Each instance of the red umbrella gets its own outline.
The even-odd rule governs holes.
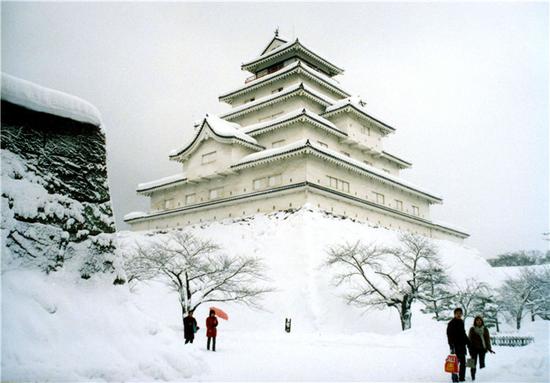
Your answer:
[[[210,307],[210,310],[214,310],[216,316],[217,316],[225,320],[228,320],[228,315],[222,310],[218,308],[214,307]]]

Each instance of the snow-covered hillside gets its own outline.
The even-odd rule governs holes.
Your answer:
[[[397,233],[306,209],[293,213],[275,213],[269,216],[259,215],[238,221],[227,221],[192,227],[194,234],[216,241],[229,254],[256,255],[264,260],[271,283],[277,290],[263,299],[264,312],[233,304],[222,306],[231,318],[220,322],[216,354],[205,350],[204,322],[208,307],[200,306],[195,315],[201,327],[193,344],[184,345],[177,294],[159,282],[138,283],[131,288],[127,285],[113,286],[111,274],[96,274],[88,280],[82,280],[69,260],[63,269],[48,276],[36,270],[16,269],[3,273],[2,380],[174,380],[241,381],[245,380],[382,381],[444,381],[450,379],[443,371],[443,361],[448,352],[445,334],[445,324],[434,321],[414,307],[412,329],[402,333],[397,314],[388,310],[365,313],[344,303],[338,290],[331,283],[331,270],[323,267],[327,246],[338,242],[360,240],[387,245],[396,244]],[[496,347],[497,354],[488,357],[488,367],[479,373],[479,381],[548,381],[548,321],[529,324],[526,330],[535,335],[536,343],[519,349]],[[500,280],[494,270],[472,249],[449,242],[436,241],[442,258],[450,274],[459,282],[472,277],[489,282]],[[143,239],[140,234],[123,232],[118,234],[119,252],[129,248]],[[292,333],[284,333],[284,320],[292,317]]]

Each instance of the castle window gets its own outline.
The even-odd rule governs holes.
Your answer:
[[[173,208],[174,199],[173,201],[173,199],[169,199],[164,201],[164,207],[165,209],[169,209]]]
[[[220,188],[210,189],[209,192],[209,199],[211,200],[215,199],[220,198],[223,196],[223,187],[218,187]]]
[[[379,204],[384,204],[385,202],[385,198],[383,194],[375,192],[373,192],[376,198],[376,202]]]
[[[202,155],[202,164],[207,164],[216,161],[216,151],[214,151]]]
[[[399,200],[395,200],[395,208],[398,210],[402,211],[403,209],[403,202]]]
[[[272,94],[280,92],[283,90],[283,87],[280,87],[280,88],[272,90],[271,94],[272,92]]]
[[[349,192],[350,190],[349,186],[349,182],[343,181],[339,181],[341,182],[341,186],[340,189],[345,192]]]
[[[279,185],[282,183],[282,178],[281,174],[277,174],[279,175],[273,175],[268,177],[268,186],[271,187]]]
[[[337,189],[345,192],[349,192],[350,190],[350,186],[349,182],[338,179],[334,177],[328,176],[327,176],[329,180],[329,184],[331,188]]]
[[[192,204],[195,203],[196,199],[196,195],[197,194],[193,193],[185,196],[185,201],[186,205]]]
[[[319,141],[317,141],[318,143],[321,147],[328,148],[328,145],[326,143]]]
[[[419,208],[416,206],[412,206],[412,210],[413,214],[414,215],[418,216],[419,214]]]
[[[263,178],[257,179],[253,181],[253,189],[255,190],[259,190],[265,188],[266,184],[266,179],[265,177]]]
[[[373,163],[367,160],[364,160],[364,163],[370,166],[373,166]]]
[[[391,173],[390,172],[388,169],[383,168],[382,170],[387,173]]]
[[[272,143],[272,148],[275,148],[280,147],[284,145],[286,141],[285,139],[281,139],[283,140],[279,140]]]
[[[352,157],[351,156],[349,152],[341,151],[341,153],[348,157]]]

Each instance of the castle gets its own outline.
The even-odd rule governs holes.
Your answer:
[[[178,227],[201,222],[297,208],[308,204],[322,210],[391,229],[412,231],[431,237],[460,241],[469,236],[465,231],[430,220],[430,204],[442,204],[442,198],[401,178],[400,171],[410,167],[411,163],[385,151],[382,141],[396,129],[369,114],[362,100],[352,96],[333,78],[344,73],[342,69],[306,47],[298,39],[287,42],[276,33],[259,56],[243,64],[241,68],[252,74],[243,85],[219,96],[219,100],[233,106],[229,111],[218,116],[208,115],[195,126],[194,139],[169,154],[170,160],[181,162],[181,173],[138,185],[137,193],[150,198],[150,212],[130,213],[124,217],[133,230],[149,230]]]

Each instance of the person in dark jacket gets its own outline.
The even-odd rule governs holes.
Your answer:
[[[200,328],[197,326],[197,322],[196,320],[193,316],[193,311],[191,310],[188,314],[183,320],[184,324],[184,332],[185,344],[189,343],[193,343],[195,333]]]
[[[482,316],[476,316],[473,325],[470,329],[468,335],[470,343],[469,351],[472,359],[474,359],[474,367],[471,368],[471,374],[472,380],[475,380],[477,360],[478,356],[480,369],[485,368],[485,355],[487,351],[494,353],[491,346],[490,335],[488,329],[484,326],[484,322]]]
[[[452,374],[452,382],[460,382],[465,381],[467,345],[469,347],[469,340],[465,332],[464,322],[462,319],[463,312],[461,308],[456,308],[454,311],[454,318],[448,323],[447,332],[448,343],[450,347],[450,352],[456,354],[459,361],[459,374]]]
[[[215,315],[215,311],[214,310],[210,310],[209,315],[206,320],[206,325],[207,329],[206,333],[207,339],[207,350],[210,350],[210,345],[212,339],[212,351],[215,351],[216,343],[217,329],[218,321]]]

